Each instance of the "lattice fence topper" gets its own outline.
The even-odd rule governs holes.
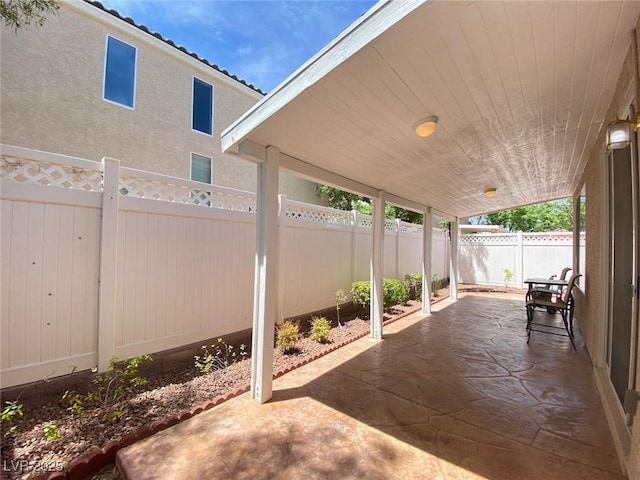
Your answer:
[[[364,228],[372,228],[373,224],[373,220],[371,216],[360,214],[362,215],[358,215],[358,226]]]
[[[388,231],[396,231],[397,229],[396,223],[395,220],[385,219],[385,230]]]
[[[199,189],[191,186],[157,182],[141,178],[120,176],[120,195],[192,205],[211,207],[220,209],[255,213],[257,211],[255,197],[239,195],[215,189]]]
[[[287,210],[285,214],[287,218],[314,222],[332,225],[351,225],[352,217],[352,213],[345,211],[332,211],[306,204],[302,204],[289,201],[291,202],[287,202]]]
[[[68,189],[96,192],[102,192],[103,177],[102,171],[86,169],[72,166],[31,160],[3,155],[0,161],[0,176],[17,182],[35,184],[45,186],[50,186]]]
[[[410,233],[421,234],[423,229],[421,225],[403,222],[401,221],[399,224],[400,232],[405,233]]]
[[[573,244],[573,236],[572,232],[550,232],[552,233],[536,234],[523,234],[523,241],[530,243],[542,243],[540,244],[556,243],[554,244],[560,243]]]
[[[461,236],[461,242],[474,244],[487,243],[491,242],[492,243],[517,244],[517,234],[494,235],[474,234],[466,234]]]

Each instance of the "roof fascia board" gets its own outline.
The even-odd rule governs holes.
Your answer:
[[[280,167],[285,171],[314,182],[318,182],[347,191],[372,198],[378,198],[381,191],[370,186],[347,178],[300,160],[285,153],[281,153]],[[247,160],[257,163],[263,163],[266,158],[266,147],[250,140],[244,140],[227,153],[234,153]],[[387,203],[421,213],[428,211],[428,206],[385,192]]]
[[[338,188],[343,190],[372,198],[379,198],[381,191],[375,188],[321,168],[305,162],[286,154],[281,154],[281,158],[280,165],[283,170],[314,182],[323,184]]]
[[[429,207],[424,205],[395,195],[387,192],[386,195],[388,203],[401,208],[411,210],[423,214],[428,211]]]
[[[221,133],[221,139],[223,152],[231,150],[234,145],[249,137],[253,129],[269,118],[305,90],[325,76],[378,37],[387,30],[429,0],[396,1],[388,0],[381,0],[346,29],[331,42],[305,63],[270,93]]]
[[[373,198],[377,198],[380,194],[380,190],[318,167],[281,152],[279,165],[281,170],[295,175],[313,182],[318,182],[338,188],[343,190]],[[227,153],[233,153],[247,160],[257,163],[263,163],[266,159],[266,155],[267,147],[246,139]]]
[[[82,0],[60,0],[60,4],[64,5],[109,27],[125,33],[130,36],[164,52],[175,59],[184,63],[197,70],[203,74],[211,76],[221,83],[238,91],[243,94],[255,99],[261,99],[265,96],[237,81],[196,59],[148,33],[145,32],[121,19],[101,9]]]
[[[433,216],[442,219],[449,221],[454,221],[458,219],[460,217],[456,217],[456,216],[439,210],[433,209],[432,214],[433,212]]]

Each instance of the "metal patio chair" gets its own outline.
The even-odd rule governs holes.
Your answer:
[[[563,287],[561,286],[546,284],[536,286],[530,289],[531,294],[537,297],[550,300],[554,298],[554,296],[558,296],[562,295]],[[573,269],[569,267],[565,267],[561,272],[558,280],[565,280],[568,273]],[[557,313],[555,308],[547,308],[547,312],[551,314]],[[552,275],[549,280],[556,279],[556,275]]]
[[[529,343],[532,331],[562,336],[568,336],[574,349],[577,350],[574,342],[573,325],[573,308],[574,304],[572,291],[580,274],[574,274],[570,278],[566,286],[559,295],[552,293],[551,298],[544,297],[539,295],[534,295],[534,290],[527,293],[526,298],[527,322],[527,343]],[[563,324],[562,327],[545,323],[538,323],[534,322],[534,316],[536,308],[552,309],[556,312],[560,312]],[[566,334],[553,331],[557,329],[565,330]]]

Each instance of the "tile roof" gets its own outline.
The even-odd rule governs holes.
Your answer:
[[[210,63],[207,59],[199,57],[195,52],[191,52],[182,46],[177,45],[170,39],[164,38],[160,33],[150,31],[146,26],[138,24],[132,19],[128,17],[123,17],[120,13],[113,9],[107,9],[99,1],[85,0],[85,2],[98,8],[131,25],[148,34],[153,36],[174,48],[192,57],[213,69],[225,75],[238,82],[263,95],[267,93],[233,74],[230,73],[214,64]]]

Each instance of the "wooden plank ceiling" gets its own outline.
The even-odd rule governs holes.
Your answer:
[[[578,186],[588,156],[604,121],[640,10],[640,2],[516,2],[448,2],[428,1],[391,26],[361,49],[342,60],[336,56],[336,66],[273,111],[275,98],[266,97],[252,115],[238,121],[251,128],[244,137],[263,145],[274,145],[287,154],[311,164],[409,200],[460,217],[464,217],[571,195]],[[434,114],[440,118],[436,132],[429,138],[418,138],[410,128],[417,119]],[[497,195],[490,200],[483,195],[485,188],[497,187]],[[363,21],[363,27],[386,10],[382,8]],[[237,123],[222,135],[233,136]],[[295,87],[295,77],[283,89]],[[273,109],[261,118],[260,109]],[[314,68],[312,60],[303,70]],[[334,47],[339,53],[340,39]]]

